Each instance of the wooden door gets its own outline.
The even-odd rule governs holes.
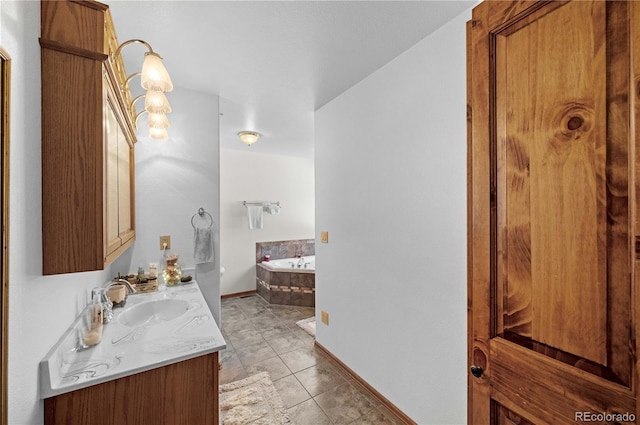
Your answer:
[[[640,2],[579,1],[486,1],[475,8],[468,26],[469,229],[469,424],[518,424],[635,423],[638,409],[637,319],[640,293],[635,286],[640,244],[640,224],[637,220],[638,157],[635,127],[640,81]]]

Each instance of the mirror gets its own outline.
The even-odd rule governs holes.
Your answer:
[[[8,271],[9,262],[8,257],[8,249],[9,181],[9,101],[10,79],[10,58],[6,51],[0,47],[0,156],[1,205],[2,239],[0,285],[0,316],[1,360],[0,404],[2,415],[0,420],[3,425],[8,424],[8,399],[7,395],[8,389],[7,383],[8,377]]]

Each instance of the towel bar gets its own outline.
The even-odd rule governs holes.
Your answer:
[[[265,206],[274,204],[278,206],[280,206],[280,202],[278,201],[257,201],[251,202],[243,201],[243,205],[246,207],[248,205],[260,206],[259,205]]]

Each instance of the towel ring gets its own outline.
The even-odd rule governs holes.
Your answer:
[[[196,226],[194,220],[197,216],[206,220],[206,216],[208,216],[208,219],[210,222],[208,226],[209,228],[213,226],[213,219],[210,213],[206,212],[203,208],[199,208],[198,212],[192,216],[191,221],[191,223],[195,230]]]

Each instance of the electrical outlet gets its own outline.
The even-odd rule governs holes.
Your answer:
[[[328,231],[322,231],[321,234],[321,243],[328,243]]]
[[[164,236],[160,236],[160,249],[163,250],[167,249],[167,250],[171,248],[171,239],[170,235],[166,235]]]
[[[321,320],[324,324],[329,325],[329,313],[323,310],[321,312]]]

